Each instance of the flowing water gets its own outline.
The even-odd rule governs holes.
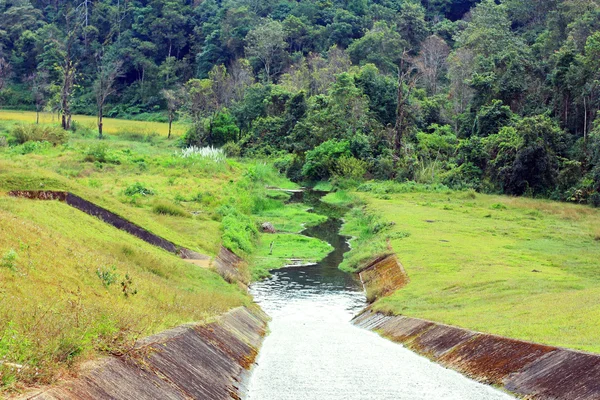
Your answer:
[[[326,223],[303,231],[305,235],[325,240],[333,246],[333,251],[317,265],[302,267],[290,267],[272,272],[272,278],[251,285],[251,292],[257,302],[272,318],[269,327],[270,332],[265,340],[247,386],[246,399],[259,400],[310,399],[378,399],[424,399],[489,400],[512,399],[509,395],[466,378],[458,373],[444,368],[372,332],[353,326],[349,321],[367,304],[360,282],[337,268],[349,246],[345,237],[338,234],[341,223],[334,209],[328,209],[311,194],[307,194],[304,200],[318,208],[318,212],[333,216]]]

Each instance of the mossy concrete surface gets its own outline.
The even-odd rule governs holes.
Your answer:
[[[265,333],[268,318],[260,309],[240,307],[227,313],[208,324],[196,326],[192,325],[182,326],[141,340],[133,351],[124,356],[95,361],[93,366],[79,378],[50,389],[28,394],[20,399],[50,400],[89,399],[139,399],[224,399],[239,398],[244,389],[241,383],[244,375],[253,363]]]

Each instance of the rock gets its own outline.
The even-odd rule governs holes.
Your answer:
[[[274,226],[269,222],[265,222],[261,224],[261,228],[264,233],[272,233],[270,234],[276,233],[276,230]]]

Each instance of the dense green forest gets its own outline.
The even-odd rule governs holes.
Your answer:
[[[406,180],[508,194],[540,196],[600,205],[600,37],[600,4],[594,0],[310,0],[0,0],[0,107],[51,111],[63,115],[63,126],[71,129],[71,113],[142,119],[188,119],[192,128],[181,140],[183,145],[222,145],[231,156],[273,157],[279,168],[295,180],[359,180],[364,178]]]

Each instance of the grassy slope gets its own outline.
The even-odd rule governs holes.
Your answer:
[[[173,255],[158,249],[59,202],[40,202],[4,197],[0,197],[0,279],[3,283],[0,292],[0,359],[27,366],[20,370],[5,366],[0,368],[0,388],[15,383],[45,383],[55,378],[57,373],[80,360],[93,356],[96,351],[121,351],[134,339],[186,322],[199,321],[233,307],[248,303],[249,299],[237,286],[228,284],[215,273],[184,262]],[[131,287],[137,294],[126,297],[121,286],[127,275],[131,278]],[[112,273],[115,281],[106,287],[98,275],[98,271]]]
[[[242,174],[244,167],[183,159],[173,154],[177,151],[172,142],[162,141],[154,144],[122,141],[103,142],[111,159],[118,160],[119,164],[109,163],[85,162],[86,154],[99,143],[94,139],[73,139],[68,145],[44,149],[25,155],[20,154],[20,147],[0,149],[0,190],[29,189],[59,189],[72,191],[178,244],[209,254],[216,254],[220,241],[220,226],[214,214],[215,209],[230,195],[227,190]],[[157,215],[152,212],[153,205],[161,201],[177,204],[188,212],[188,218]],[[137,182],[154,191],[154,196],[127,196],[124,190]]]
[[[597,340],[597,328],[600,323],[600,267],[597,262],[600,258],[600,211],[582,206],[521,198],[480,195],[447,192],[385,195],[383,200],[370,195],[361,195],[369,202],[368,209],[382,215],[384,220],[396,223],[386,232],[412,280],[408,286],[376,304],[376,308],[386,312],[399,313],[521,339],[595,352],[600,352],[600,345]]]
[[[168,123],[140,121],[133,121],[108,118],[103,118],[103,131],[107,134],[121,134],[134,132],[138,134],[157,134],[161,136],[167,136],[168,132]],[[34,123],[36,120],[36,112],[25,111],[0,110],[0,121],[13,124],[18,123]],[[81,126],[96,132],[97,130],[97,121],[95,116],[74,115],[72,119]],[[40,113],[40,123],[56,124],[60,123],[56,115],[47,113]],[[176,136],[181,136],[185,132],[187,128],[185,124],[174,123],[172,129],[172,134]]]

